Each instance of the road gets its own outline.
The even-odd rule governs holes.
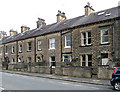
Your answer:
[[[0,88],[3,90],[112,90],[114,89],[110,86],[97,85],[91,84],[81,83],[73,82],[58,80],[44,78],[29,76],[22,75],[16,74],[4,73],[3,71],[2,76],[2,86]]]

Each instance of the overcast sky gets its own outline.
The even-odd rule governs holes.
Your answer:
[[[91,5],[91,7],[92,5],[96,12],[102,10],[118,6],[118,3],[120,0],[0,0],[0,31],[6,31],[8,35],[10,29],[13,29],[18,31],[19,33],[21,29],[19,28],[23,25],[26,25],[32,29],[36,28],[36,22],[39,16],[39,18],[42,18],[46,20],[44,21],[48,24],[51,24],[56,22],[56,19],[57,11],[60,10],[66,14],[67,18],[67,19],[72,18],[79,16],[84,15],[84,6],[88,3],[86,2],[90,2]]]

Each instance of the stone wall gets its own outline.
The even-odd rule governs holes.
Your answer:
[[[107,66],[99,66],[98,69],[98,78],[103,79],[112,79],[112,75],[114,68],[110,68]]]
[[[84,77],[91,78],[91,68],[89,67],[62,67],[64,68],[59,69],[61,68],[56,68],[55,70],[55,74],[60,74],[68,76],[79,77]]]

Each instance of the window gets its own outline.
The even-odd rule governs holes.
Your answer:
[[[87,45],[91,45],[91,32],[83,32],[81,35],[81,45],[83,46]]]
[[[87,45],[91,45],[91,32],[86,32],[87,38],[87,42],[86,40],[87,44]]]
[[[19,47],[19,52],[22,52],[22,44],[20,44]]]
[[[101,43],[103,44],[108,43],[108,29],[105,29],[101,30]]]
[[[86,66],[86,59],[85,55],[82,55],[81,58],[81,66]]]
[[[65,36],[65,46],[66,48],[70,48],[71,46],[71,42],[70,38],[71,40],[70,36]]]
[[[28,42],[28,49],[26,50],[31,51],[31,47],[32,43],[31,45],[32,42]]]
[[[53,68],[55,68],[56,64],[55,60],[55,56],[51,56],[50,59],[50,66]]]
[[[55,49],[55,40],[56,39],[53,38],[49,39],[49,49]]]
[[[13,44],[12,47],[12,53],[14,53],[14,49],[15,49]]]
[[[21,62],[21,58],[19,58],[18,60],[19,64]]]
[[[8,46],[6,46],[5,49],[5,53],[8,53]]]
[[[102,53],[101,55],[102,61],[102,65],[107,65],[108,63],[108,53]]]
[[[82,46],[85,46],[86,42],[86,35],[87,34],[83,33],[82,33],[81,37],[82,35],[81,40],[82,40],[81,43]]]
[[[15,61],[13,57],[12,59],[12,63],[16,62]]]
[[[68,62],[68,56],[63,56],[63,62]]]
[[[88,57],[88,66],[92,66],[92,55],[87,55]]]
[[[38,50],[41,50],[41,46],[42,42],[40,39],[38,42]]]

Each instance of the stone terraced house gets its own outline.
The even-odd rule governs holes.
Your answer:
[[[69,64],[69,62],[79,62],[77,66],[86,67],[91,67],[95,68],[99,65],[108,65],[112,67],[115,61],[119,61],[120,63],[120,6],[104,10],[97,12],[95,12],[93,8],[92,8],[89,4],[85,6],[85,15],[69,19],[66,18],[65,14],[60,11],[58,11],[57,18],[57,22],[49,25],[46,25],[45,20],[40,18],[38,18],[37,24],[37,28],[35,29],[30,30],[30,28],[25,26],[21,26],[21,33],[16,33],[15,31],[11,30],[10,32],[11,36],[6,37],[1,40],[0,51],[0,59],[2,62],[8,60],[9,60],[10,63],[15,62],[46,62],[46,65],[55,68],[63,63]]]

